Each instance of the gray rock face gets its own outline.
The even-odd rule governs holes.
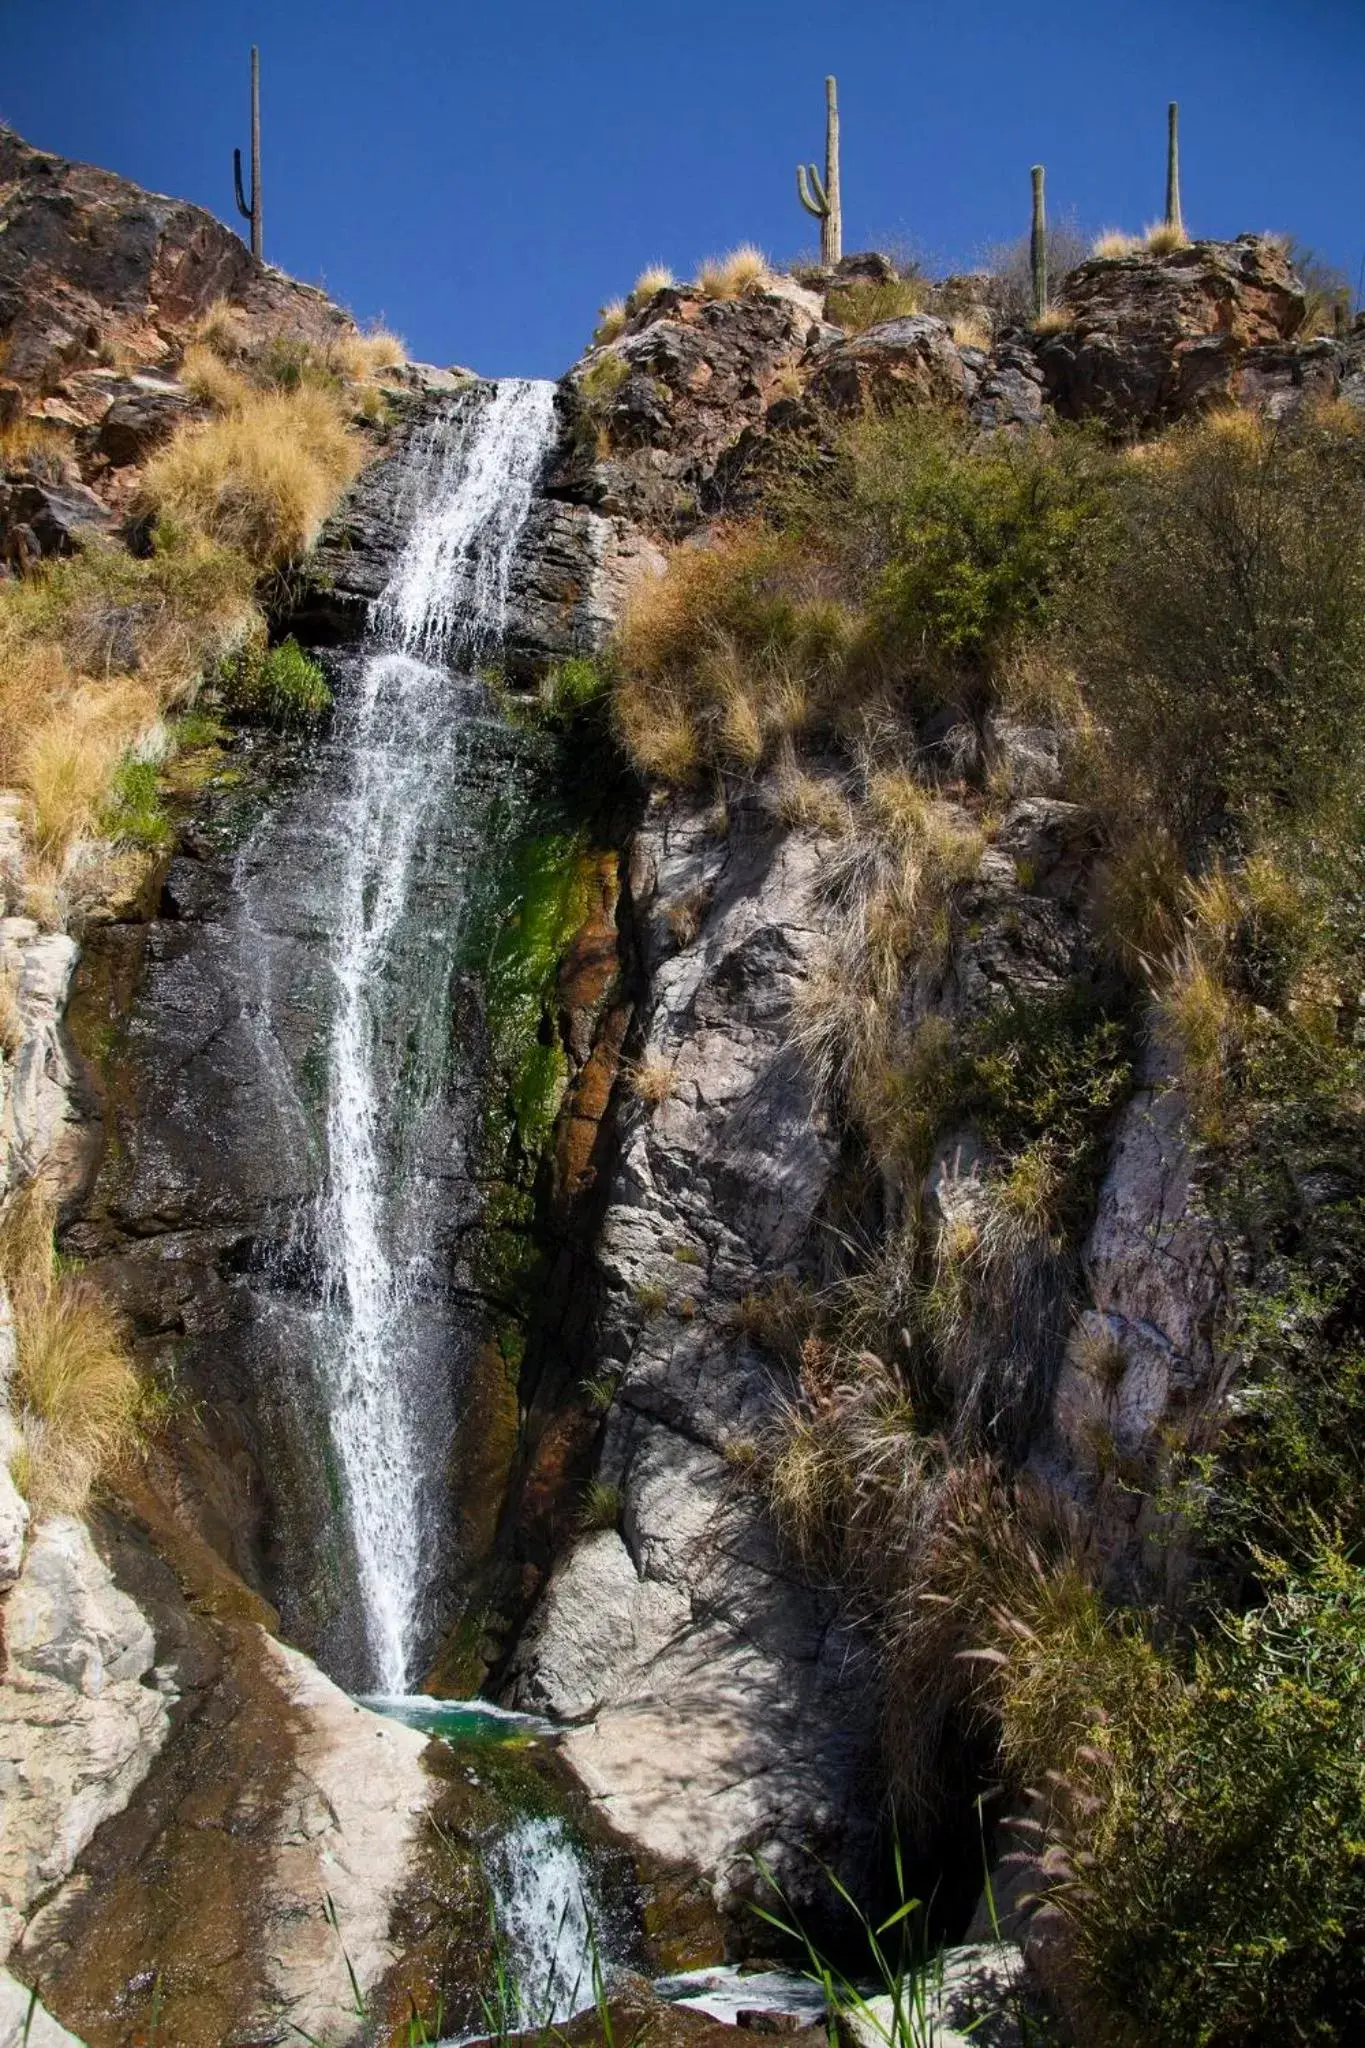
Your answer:
[[[564,1740],[564,1754],[614,1825],[668,1863],[698,1866],[725,1907],[747,1883],[749,1851],[764,1852],[801,1888],[811,1877],[800,1847],[856,1863],[870,1814],[864,1801],[872,1735],[865,1647],[785,1567],[760,1502],[740,1481],[743,1447],[767,1426],[777,1395],[771,1369],[734,1328],[742,1297],[803,1268],[837,1148],[786,1036],[789,1004],[822,934],[812,904],[817,844],[741,812],[721,840],[697,804],[656,807],[635,846],[631,882],[650,969],[644,1060],[671,1077],[668,1099],[628,1111],[597,1254],[606,1297],[596,1344],[601,1369],[621,1376],[599,1458],[599,1478],[620,1490],[620,1527],[583,1538],[558,1568],[514,1659],[513,1698],[581,1722]]]
[[[53,1517],[40,1525],[30,1543],[23,1569],[2,1611],[9,1665],[0,1691],[0,1960],[7,1953],[36,1897],[68,1872],[101,1823],[121,1810],[154,1761],[169,1728],[166,1696],[147,1680],[157,1656],[152,1629],[134,1601],[118,1589],[83,1523],[71,1517]]]
[[[1149,1503],[1126,1479],[1155,1455],[1160,1428],[1181,1423],[1219,1393],[1215,1322],[1226,1284],[1227,1254],[1193,1200],[1191,1142],[1183,1096],[1154,1060],[1152,1079],[1134,1097],[1120,1118],[1082,1262],[1090,1299],[1072,1333],[1054,1391],[1049,1427],[1040,1440],[1033,1461],[1049,1482],[1083,1507],[1087,1543],[1110,1580],[1131,1583],[1139,1569],[1179,1569],[1179,1559],[1143,1553],[1143,1540],[1157,1528]]]

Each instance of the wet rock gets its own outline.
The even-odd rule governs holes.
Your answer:
[[[588,1719],[564,1737],[563,1753],[612,1826],[665,1863],[698,1867],[728,1909],[752,1878],[747,1852],[760,1849],[800,1889],[810,1887],[809,1849],[854,1868],[866,1847],[862,1789],[872,1743],[866,1650],[819,1596],[789,1574],[759,1499],[736,1481],[735,1451],[767,1426],[777,1394],[771,1367],[734,1329],[740,1299],[802,1269],[836,1161],[835,1137],[786,1038],[790,1002],[822,937],[813,888],[820,860],[814,838],[782,834],[757,811],[732,817],[729,839],[719,839],[700,804],[659,805],[634,847],[631,890],[650,975],[645,1056],[673,1066],[670,1098],[629,1112],[596,1253],[606,1300],[595,1342],[601,1370],[622,1375],[597,1470],[620,1493],[620,1528],[583,1538],[561,1562],[513,1660],[512,1696]],[[669,913],[685,903],[696,935],[681,945]]]
[[[1143,252],[1117,259],[1093,259],[1080,265],[1065,281],[1070,326],[1039,341],[1037,352],[1050,396],[1061,414],[1073,418],[1096,416],[1118,428],[1148,430],[1238,396],[1238,380],[1251,351],[1288,342],[1303,322],[1304,294],[1277,242],[1250,234],[1230,243],[1199,242],[1162,257]]]
[[[854,413],[907,403],[952,404],[964,401],[967,386],[962,357],[953,343],[949,324],[932,316],[917,314],[878,324],[853,337],[819,348],[807,385],[808,398],[836,413]]]

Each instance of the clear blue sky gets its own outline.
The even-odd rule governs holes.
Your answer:
[[[247,141],[247,46],[262,46],[267,256],[299,276],[321,282],[364,321],[383,316],[421,357],[498,374],[559,374],[582,348],[597,309],[653,258],[686,273],[701,257],[749,238],[786,257],[814,241],[793,190],[796,157],[822,155],[824,72],[838,73],[844,133],[845,247],[898,238],[955,267],[1027,225],[1029,164],[1044,161],[1053,215],[1073,210],[1085,227],[1139,227],[1161,212],[1166,101],[1181,100],[1186,219],[1199,234],[1277,226],[1294,232],[1356,277],[1365,253],[1365,6],[1361,0],[1098,0],[1029,8],[1014,0],[695,0],[687,7],[628,0],[445,0],[0,0],[0,114],[37,145],[99,163],[232,218],[231,148]]]

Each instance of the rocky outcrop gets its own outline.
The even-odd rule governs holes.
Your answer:
[[[161,2036],[186,2048],[218,2048],[226,2040],[282,2042],[308,2033],[339,2046],[362,2036],[346,1961],[367,2000],[374,1996],[401,1952],[390,1934],[397,1900],[411,1877],[434,1784],[423,1766],[424,1737],[362,1708],[261,1626],[270,1616],[143,1478],[124,1516],[99,1519],[100,1557],[81,1524],[45,1524],[30,1552],[39,1554],[52,1527],[82,1560],[78,1624],[61,1630],[44,1618],[73,1606],[44,1592],[19,1614],[27,1661],[0,1691],[20,1701],[4,1732],[37,1724],[33,1668],[47,1687],[67,1684],[65,1721],[55,1700],[34,1739],[26,1778],[6,1784],[3,1826],[7,1895],[26,1888],[28,1904],[8,1924],[27,1920],[9,1963],[17,1978],[42,1985],[45,2005],[91,2048],[133,2048],[159,2010]],[[61,1794],[56,1765],[78,1748],[91,1765],[83,1802]],[[115,1708],[155,1732],[121,1764]]]
[[[10,1949],[35,1901],[66,1876],[100,1824],[123,1809],[167,1737],[170,1678],[157,1682],[154,1633],[140,1607],[117,1587],[82,1521],[53,1516],[39,1525],[4,1609],[6,1668],[0,1693],[0,1962]]]
[[[112,173],[36,150],[9,129],[0,129],[0,328],[7,340],[5,375],[26,392],[56,392],[71,372],[99,365],[115,353],[144,365],[169,361],[194,322],[220,297],[235,301],[260,332],[285,331],[317,339],[351,329],[351,322],[323,294],[255,261],[236,233],[198,207],[147,192]]]
[[[1254,390],[1258,350],[1279,351],[1303,323],[1305,295],[1280,245],[1266,237],[1244,236],[1231,243],[1198,242],[1159,257],[1144,251],[1118,258],[1090,260],[1069,274],[1065,286],[1066,327],[1039,342],[1038,353],[1050,396],[1060,413],[1069,418],[1096,417],[1118,428],[1149,430]]]
[[[808,1269],[816,1221],[835,1172],[837,1144],[787,1039],[788,1008],[821,936],[813,888],[821,856],[812,837],[784,834],[755,810],[738,811],[722,838],[702,805],[659,803],[637,841],[631,863],[632,909],[646,949],[648,988],[641,1059],[649,1094],[626,1112],[596,1257],[605,1301],[596,1338],[597,1372],[619,1380],[596,1468],[620,1519],[575,1545],[556,1571],[515,1657],[512,1697],[574,1721],[562,1752],[613,1826],[667,1864],[699,1867],[723,1908],[746,1886],[758,1850],[803,1889],[811,1877],[802,1849],[856,1864],[866,1845],[865,1779],[871,1742],[864,1649],[821,1599],[788,1573],[761,1505],[743,1478],[777,1397],[771,1368],[740,1331],[743,1299]]]
[[[914,315],[875,325],[850,338],[837,340],[816,351],[806,386],[808,399],[836,414],[881,410],[902,404],[959,405],[965,397],[966,383],[963,361],[946,322],[928,315]]]
[[[564,382],[572,435],[563,458],[548,480],[551,492],[629,519],[655,534],[673,534],[695,524],[721,460],[747,427],[757,426],[775,399],[800,391],[799,365],[812,341],[834,332],[823,323],[820,298],[787,279],[771,278],[730,300],[709,300],[693,287],[675,287],[656,294],[615,343],[590,351]]]

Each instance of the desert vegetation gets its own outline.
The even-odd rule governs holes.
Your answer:
[[[321,347],[282,337],[254,341],[239,310],[223,302],[209,309],[184,354],[183,377],[209,414],[182,426],[139,476],[139,550],[98,538],[73,555],[41,564],[0,591],[0,778],[25,794],[32,851],[28,906],[46,922],[77,921],[138,852],[164,838],[156,796],[157,767],[179,743],[174,716],[192,704],[207,679],[234,713],[292,719],[326,708],[326,685],[297,649],[268,650],[261,584],[303,553],[364,458],[365,443],[352,422],[376,408],[375,378],[402,360],[402,345],[387,332],[342,336]],[[53,463],[59,454],[36,442],[6,449],[10,458]]]
[[[747,1302],[735,1334],[768,1350],[788,1392],[751,1469],[804,1570],[839,1587],[881,1644],[887,1767],[910,1827],[928,1831],[952,1772],[1002,1773],[1039,1847],[1058,1995],[1080,2037],[1097,2043],[1340,2039],[1365,2012],[1361,1644],[1362,1420],[1359,981],[1365,958],[1361,855],[1365,472],[1357,415],[1322,404],[1284,420],[1221,414],[1126,450],[1071,429],[982,443],[923,410],[826,425],[817,457],[791,448],[754,520],[717,528],[634,596],[612,656],[615,730],[643,773],[682,785],[752,786],[776,818],[820,835],[833,938],[796,1002],[792,1034],[882,1189],[882,1224],[833,1283]],[[1181,1076],[1199,1149],[1201,1198],[1234,1262],[1217,1345],[1239,1398],[1156,1444],[1117,1481],[1140,1496],[1186,1568],[1113,1597],[1066,1514],[1025,1467],[1078,1302],[1077,1262],[1117,1113],[1151,1044]],[[921,1000],[963,936],[964,901],[1012,788],[1001,720],[1052,732],[1065,793],[1093,820],[1099,848],[1086,910],[1092,955],[1061,992],[957,1023]],[[945,1132],[971,1138],[970,1201],[935,1211],[923,1186]],[[1095,1336],[1081,1363],[1103,1385],[1125,1369]],[[1146,244],[1176,246],[1178,218]]]

